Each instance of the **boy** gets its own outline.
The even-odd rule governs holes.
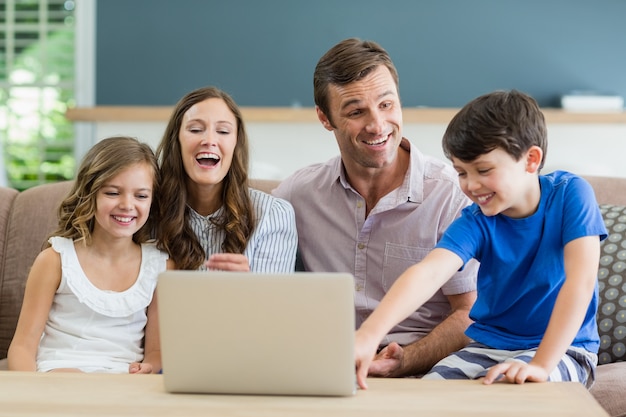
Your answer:
[[[392,326],[418,307],[455,272],[473,258],[480,262],[476,302],[469,315],[474,320],[465,333],[472,341],[469,345],[439,362],[424,378],[465,379],[484,378],[484,383],[489,384],[500,378],[509,382],[573,380],[592,386],[599,340],[595,318],[598,300],[596,279],[600,253],[600,243],[607,235],[591,186],[578,176],[562,171],[540,176],[547,148],[547,136],[544,118],[535,100],[517,91],[497,91],[477,98],[466,105],[450,122],[443,139],[444,152],[458,173],[462,190],[473,202],[449,228],[435,248],[420,262],[410,267],[395,283],[375,311],[356,332],[356,355],[357,379],[360,386],[366,388],[365,377],[379,341]]]

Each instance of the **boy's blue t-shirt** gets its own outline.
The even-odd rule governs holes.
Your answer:
[[[564,261],[564,248],[567,243],[580,237],[597,235],[602,240],[606,238],[607,232],[592,188],[585,180],[568,172],[558,171],[550,174],[539,176],[541,196],[537,211],[529,217],[516,219],[500,214],[493,216],[484,216],[478,205],[474,204],[464,209],[461,217],[451,224],[437,246],[455,252],[465,263],[475,257],[480,263],[477,281],[477,299],[469,314],[474,323],[466,330],[466,335],[478,342],[497,349],[512,350],[536,348],[543,338],[559,291],[565,280]],[[595,317],[598,304],[598,283],[582,325],[572,344],[595,353],[599,350],[599,338]]]

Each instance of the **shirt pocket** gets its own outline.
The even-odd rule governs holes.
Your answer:
[[[386,293],[400,275],[409,267],[421,261],[433,248],[423,248],[386,242],[383,264],[383,275],[382,280],[383,288]]]

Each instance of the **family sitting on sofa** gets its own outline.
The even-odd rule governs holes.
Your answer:
[[[530,381],[576,381],[593,386],[599,343],[596,318],[598,304],[597,277],[601,240],[608,235],[591,186],[577,175],[561,172],[540,176],[548,146],[544,119],[534,99],[517,91],[498,91],[476,98],[462,109],[445,132],[445,151],[454,166],[423,154],[402,135],[402,112],[397,71],[386,51],[374,42],[352,38],[339,42],[320,59],[314,72],[314,95],[319,122],[335,135],[341,156],[300,170],[279,184],[272,195],[247,187],[248,144],[241,113],[229,95],[211,86],[193,91],[177,102],[156,155],[136,140],[123,137],[105,139],[94,146],[84,158],[72,189],[61,204],[59,226],[35,262],[27,281],[22,310],[8,354],[8,368],[19,370],[151,373],[161,370],[153,294],[158,274],[166,268],[290,273],[296,267],[296,248],[304,271],[350,271],[355,278],[356,362],[359,385],[366,389],[366,377],[436,376],[443,378],[482,378],[487,384],[499,379],[515,383]],[[132,341],[116,332],[121,325],[134,329]]]

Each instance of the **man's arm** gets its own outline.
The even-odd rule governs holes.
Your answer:
[[[402,377],[418,375],[422,375],[429,371],[437,362],[450,354],[464,347],[469,341],[464,332],[471,323],[469,312],[476,298],[476,291],[448,296],[452,311],[449,316],[432,330],[428,335],[417,341],[404,347],[400,347],[397,343],[393,342],[382,350],[375,358],[369,369],[369,375],[377,377]]]

